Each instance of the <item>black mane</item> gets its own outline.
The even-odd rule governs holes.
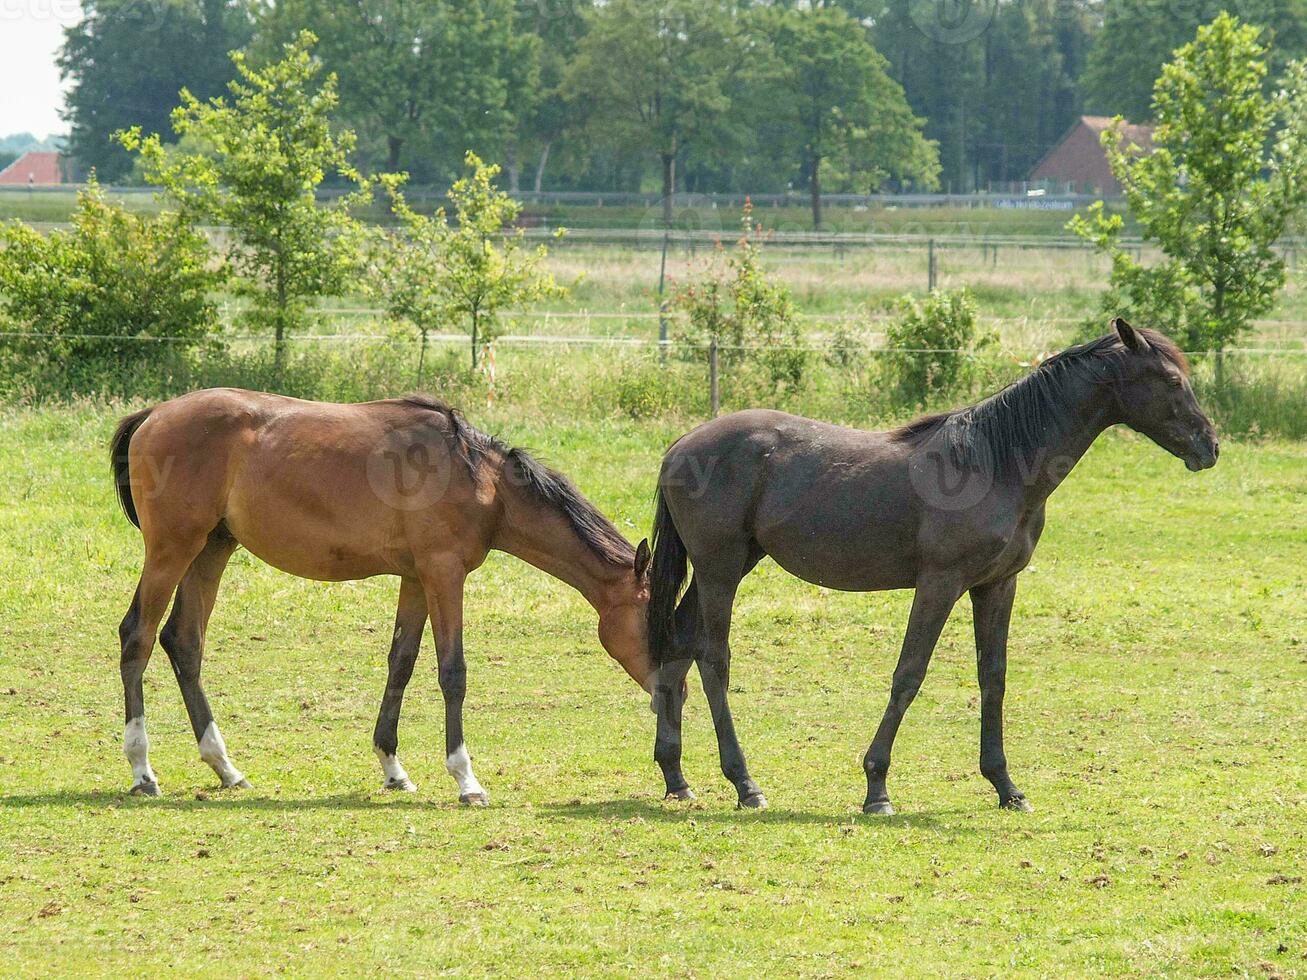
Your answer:
[[[457,408],[425,394],[411,394],[399,400],[404,404],[441,413],[448,421],[456,451],[474,475],[478,474],[492,454],[502,459],[505,466],[511,466],[514,484],[524,489],[533,499],[564,517],[582,542],[598,557],[614,565],[631,565],[634,559],[634,551],[630,543],[603,513],[587,500],[567,477],[543,464],[522,449],[509,446],[497,437],[481,431],[469,423]]]
[[[895,440],[918,446],[933,438],[941,439],[957,466],[1010,466],[1046,442],[1049,432],[1071,423],[1072,404],[1066,394],[1071,380],[1089,380],[1093,385],[1119,381],[1129,351],[1114,332],[1092,341],[1071,347],[1045,360],[1038,368],[991,396],[973,405],[942,413],[923,416],[894,431]],[[1156,350],[1187,374],[1189,368],[1183,354],[1170,339],[1152,329],[1134,328]]]

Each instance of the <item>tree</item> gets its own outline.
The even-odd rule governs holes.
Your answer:
[[[443,284],[442,246],[449,227],[441,214],[433,217],[414,211],[403,196],[401,189],[404,179],[401,175],[388,174],[379,178],[391,202],[391,212],[398,220],[398,226],[381,230],[374,241],[373,269],[367,280],[366,287],[369,293],[384,303],[387,315],[394,320],[408,323],[418,330],[420,338],[417,384],[421,388],[429,334],[447,324],[454,314]]]
[[[539,0],[518,0],[518,31],[533,36],[535,43],[535,76],[530,98],[517,98],[512,103],[517,123],[513,149],[516,156],[524,153],[528,147],[536,153],[536,161],[532,182],[533,190],[538,193],[543,187],[546,170],[557,143],[583,114],[578,105],[572,102],[565,87],[568,67],[575,55],[578,43],[585,33],[587,21],[576,4],[559,5]],[[509,192],[517,191],[516,166],[509,168]]]
[[[1104,0],[1102,28],[1091,48],[1083,81],[1087,108],[1096,113],[1122,116],[1134,122],[1149,121],[1154,82],[1177,48],[1193,38],[1196,30],[1232,6],[1227,0],[1188,0],[1184,4],[1164,0]],[[1307,0],[1240,0],[1236,8],[1246,22],[1263,27],[1272,46],[1269,78],[1279,78],[1290,60],[1307,55]]]
[[[172,113],[172,127],[183,139],[210,149],[206,152],[165,147],[158,134],[143,138],[138,127],[119,135],[125,148],[141,153],[147,182],[160,186],[190,220],[227,226],[233,235],[227,257],[240,275],[238,286],[274,324],[276,369],[284,367],[286,333],[303,322],[305,300],[342,291],[359,265],[364,232],[350,210],[371,199],[371,189],[347,160],[355,141],[352,131],[334,131],[330,120],[337,104],[335,76],[322,77],[322,66],[310,54],[316,38],[307,31],[285,47],[283,59],[256,71],[239,52],[231,56],[240,79],[229,83],[231,101],[219,97],[204,103],[183,89],[182,104]],[[329,173],[354,186],[331,204],[319,204],[315,192]]]
[[[244,47],[251,37],[252,25],[247,3],[237,0],[85,0],[81,22],[67,29],[58,62],[62,77],[69,85],[64,116],[70,125],[69,151],[83,169],[95,169],[101,180],[116,181],[128,174],[133,162],[112,134],[132,126],[140,126],[147,132],[168,133],[170,114],[181,88],[187,88],[202,100],[220,93],[233,74],[226,52]]]
[[[991,28],[978,40],[984,51],[981,101],[977,108],[979,126],[971,152],[975,182],[1024,180],[1036,163],[1066,132],[1082,110],[1077,79],[1083,67],[1090,28],[1086,12],[1063,0],[1026,0],[997,7]]]
[[[1081,111],[1078,82],[1096,20],[1094,0],[1026,0],[1022,2],[933,3],[920,0],[880,0],[880,10],[865,15],[876,47],[889,60],[891,77],[901,84],[914,113],[925,118],[924,136],[938,142],[942,179],[952,188],[983,187],[986,181],[1006,181],[1024,178],[1033,164],[1060,138]],[[955,20],[963,31],[960,35],[922,29],[936,18],[945,29]]]
[[[94,176],[80,194],[70,229],[43,234],[17,221],[0,228],[0,307],[7,318],[41,337],[15,338],[8,344],[36,375],[57,365],[81,376],[67,379],[82,390],[98,387],[123,366],[159,360],[161,340],[174,352],[195,343],[217,324],[217,310],[211,294],[224,283],[223,272],[214,268],[208,240],[174,211],[152,216],[134,214],[107,202]]]
[[[392,175],[381,178],[402,226],[384,235],[378,289],[391,316],[411,322],[421,332],[423,357],[429,331],[459,320],[468,323],[471,341],[471,364],[474,369],[486,327],[500,312],[566,293],[541,267],[548,254],[545,244],[527,250],[524,229],[509,230],[520,212],[520,205],[493,185],[500,168],[484,162],[469,151],[465,160],[469,172],[452,184],[447,197],[453,209],[453,223],[443,206],[430,218],[413,211],[401,194],[402,179]]]
[[[1119,215],[1106,215],[1100,204],[1086,217],[1076,216],[1069,227],[1113,258],[1112,287],[1105,299],[1114,314],[1136,307],[1161,318],[1189,349],[1215,350],[1219,377],[1223,362],[1219,353],[1247,329],[1251,320],[1269,310],[1285,279],[1285,262],[1273,249],[1291,219],[1307,202],[1307,64],[1292,62],[1271,96],[1263,94],[1267,48],[1259,39],[1260,29],[1222,12],[1165,66],[1154,88],[1154,151],[1146,155],[1125,144],[1118,128],[1103,135],[1113,172],[1124,187],[1128,208],[1146,239],[1159,247],[1164,259],[1154,267],[1145,267],[1125,253],[1117,242],[1124,223]]]
[[[588,33],[580,42],[564,89],[576,104],[589,106],[592,131],[601,134],[606,144],[656,157],[661,163],[664,224],[671,226],[677,157],[695,140],[726,142],[735,133],[731,124],[732,97],[743,77],[752,50],[729,3],[724,0],[612,0],[593,10]]]
[[[846,161],[849,171],[867,174],[874,185],[886,176],[911,177],[927,188],[936,184],[939,170],[937,146],[921,137],[922,120],[913,117],[900,86],[888,77],[886,60],[872,46],[860,24],[836,8],[798,9],[764,8],[759,19],[778,61],[778,78],[773,92],[789,121],[802,176],[809,186],[814,230],[821,230],[821,169],[824,161],[838,154]]]
[[[321,38],[315,53],[339,76],[340,114],[361,133],[385,144],[376,162],[396,173],[403,164],[427,177],[456,171],[468,146],[499,153],[513,128],[514,114],[534,87],[536,64],[535,39],[515,32],[512,0],[290,0],[270,7],[262,26],[270,39],[289,39],[306,26]]]

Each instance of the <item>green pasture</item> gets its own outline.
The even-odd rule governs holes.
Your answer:
[[[933,234],[943,236],[995,235],[1000,236],[1063,236],[1068,211],[985,207],[899,207],[894,205],[857,208],[827,204],[823,209],[823,229],[829,232],[867,232],[891,234]],[[562,204],[527,204],[523,213],[530,224],[583,229],[605,229],[660,228],[662,205],[644,207],[610,202],[604,205]],[[65,222],[76,205],[76,188],[11,190],[0,192],[0,220],[18,218],[26,221]],[[707,198],[688,194],[677,200],[677,227],[711,230],[720,228],[730,235],[739,229],[739,212],[729,207],[712,205]],[[768,227],[789,231],[812,231],[811,211],[806,207],[759,205],[754,215]],[[159,207],[152,193],[133,192],[108,195],[132,210],[155,210]],[[435,207],[438,200],[420,189],[410,192],[418,209],[425,210]],[[378,206],[370,216],[381,219],[385,212]]]
[[[1199,475],[1129,432],[1104,436],[1050,503],[1048,529],[1017,594],[1008,686],[1008,757],[1034,814],[1003,813],[977,770],[978,706],[966,599],[958,607],[897,743],[890,785],[898,816],[863,817],[861,757],[883,707],[910,596],[836,594],[797,582],[766,561],[744,584],[737,608],[733,707],[752,770],[773,804],[765,813],[735,811],[733,790],[718,773],[707,708],[697,687],[687,708],[687,772],[700,798],[695,804],[662,803],[647,700],[599,649],[592,610],[569,589],[511,558],[496,555],[469,581],[467,739],[493,803],[487,810],[462,809],[443,766],[442,708],[429,641],[405,702],[400,753],[420,792],[387,796],[370,746],[398,586],[390,579],[328,586],[289,578],[239,552],[228,572],[210,633],[205,681],[234,759],[256,788],[222,792],[197,753],[166,658],[158,650],[145,679],[153,761],[165,794],[155,801],[128,797],[115,633],[140,569],[141,538],[116,509],[104,449],[119,408],[90,405],[0,411],[0,973],[23,976],[183,972],[188,975],[760,975],[1293,976],[1307,972],[1307,601],[1307,445],[1226,438],[1219,466]],[[646,533],[656,464],[665,445],[692,422],[471,401],[470,418],[568,471],[633,540]]]

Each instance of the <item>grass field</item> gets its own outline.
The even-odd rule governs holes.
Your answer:
[[[0,973],[19,975],[142,973],[171,968],[197,975],[426,973],[752,975],[1299,975],[1307,972],[1307,715],[1307,445],[1227,441],[1217,468],[1200,475],[1130,434],[1105,436],[1050,503],[1048,532],[1018,592],[1008,682],[1008,757],[1035,814],[1002,813],[976,769],[978,710],[966,599],[955,613],[897,743],[890,788],[900,815],[863,818],[860,759],[883,706],[910,595],[842,595],[802,585],[766,562],[743,586],[734,632],[736,724],[772,809],[740,813],[717,767],[705,702],[696,690],[687,709],[687,772],[701,799],[693,805],[661,803],[647,700],[599,650],[590,608],[564,586],[505,556],[495,556],[470,580],[468,740],[493,806],[462,810],[443,766],[442,710],[429,641],[405,705],[400,751],[420,793],[385,796],[369,741],[384,675],[396,583],[386,580],[326,586],[290,578],[237,554],[210,629],[207,686],[234,760],[256,784],[250,792],[221,792],[198,757],[166,659],[159,651],[145,678],[154,763],[166,794],[156,801],[127,797],[115,633],[140,567],[140,539],[112,501],[104,447],[117,411],[88,406],[0,412]],[[635,539],[645,531],[657,458],[681,424],[594,421],[500,409],[471,417],[563,467]]]
[[[1068,212],[1036,209],[945,207],[894,207],[858,208],[827,206],[824,211],[824,231],[835,232],[926,233],[938,235],[1062,236]],[[647,207],[609,204],[605,206],[575,205],[525,205],[524,212],[530,222],[581,229],[661,228],[661,206]],[[58,189],[0,190],[0,220],[15,218],[31,222],[65,222],[76,205],[76,187]],[[739,214],[730,208],[713,206],[706,198],[694,195],[680,197],[676,209],[677,227],[737,230]],[[770,227],[796,231],[811,231],[811,212],[805,207],[759,207],[756,214]],[[132,210],[155,211],[160,207],[152,193],[136,191],[125,193],[108,190],[108,197]],[[414,203],[419,210],[434,208],[437,202],[427,194],[417,193]],[[372,218],[384,215],[379,206],[366,214]]]

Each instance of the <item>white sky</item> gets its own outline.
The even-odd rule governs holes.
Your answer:
[[[59,117],[63,93],[55,58],[63,40],[62,28],[75,24],[80,18],[80,0],[0,0],[0,136],[28,131],[41,138],[53,133],[66,133],[67,126]]]

